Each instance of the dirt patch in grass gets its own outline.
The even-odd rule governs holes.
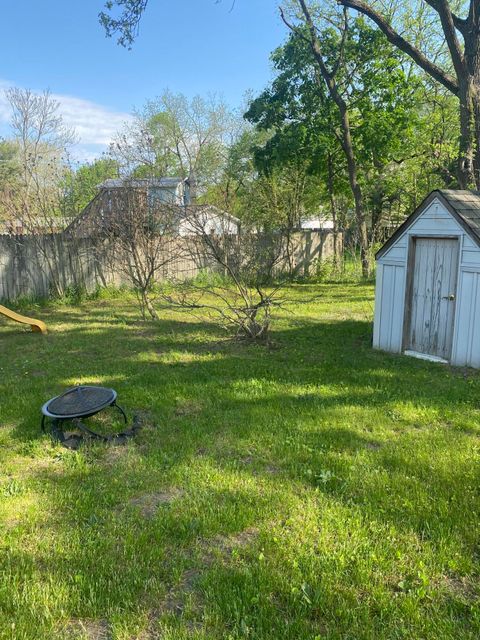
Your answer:
[[[133,325],[135,329],[135,335],[142,338],[152,339],[156,337],[156,333],[154,329],[148,329],[146,328],[138,329],[135,327],[135,323],[132,323],[132,327]]]
[[[261,475],[263,473],[269,475],[277,475],[280,471],[279,467],[272,464],[265,464],[257,469],[252,469],[251,473],[255,476]],[[255,458],[249,454],[248,456],[242,457],[239,461],[241,465],[247,467],[252,466],[255,462]]]
[[[124,446],[108,446],[105,452],[103,460],[107,465],[114,465],[120,462],[124,458],[125,458],[128,452],[128,448]]]
[[[178,402],[174,412],[175,417],[181,417],[200,414],[203,409],[202,405],[200,403],[193,401],[182,401]]]
[[[163,505],[167,505],[183,496],[183,490],[177,487],[171,487],[159,492],[140,495],[130,500],[129,504],[140,509],[142,515],[147,518],[153,517],[158,508]]]
[[[184,572],[180,581],[167,595],[157,611],[157,615],[168,613],[178,615],[182,613],[185,607],[185,598],[195,591],[195,584],[198,580],[201,574],[200,570],[195,569],[191,569]]]
[[[31,477],[36,477],[43,474],[47,475],[51,477],[56,476],[60,476],[64,474],[65,470],[62,459],[58,457],[54,458],[29,458],[22,461],[25,465],[22,469],[22,474],[24,478]]]
[[[452,574],[448,575],[442,576],[439,586],[442,590],[447,592],[451,596],[464,602],[471,603],[479,599],[479,595],[475,588],[472,580],[466,577]]]
[[[201,595],[195,587],[202,574],[202,569],[192,568],[185,571],[176,585],[172,587],[160,604],[152,610],[149,617],[150,621],[147,629],[140,640],[148,640],[158,637],[152,633],[159,619],[166,614],[178,616],[183,614],[189,597],[194,598],[196,606],[200,609],[201,603]],[[230,536],[219,535],[212,538],[201,541],[201,560],[204,567],[208,568],[216,558],[226,559],[234,550],[246,547],[258,537],[258,528],[252,527]],[[192,622],[192,630],[198,627]]]
[[[112,636],[110,625],[106,620],[82,620],[78,619],[69,621],[65,627],[65,637],[71,640],[111,640]]]
[[[141,427],[141,428],[145,428],[154,427],[155,425],[154,419],[152,414],[149,410],[145,409],[135,409],[133,412],[134,418]]]
[[[156,606],[152,607],[149,613],[147,626],[139,636],[137,636],[137,640],[159,640],[163,637],[158,629],[158,623],[164,615],[171,615],[179,617],[183,614],[186,606],[188,597],[194,594],[200,607],[200,602],[197,594],[195,594],[195,585],[201,574],[200,570],[192,568],[184,572],[179,582],[174,586],[170,590],[162,601]],[[192,630],[196,627],[196,623],[192,623]]]
[[[379,442],[375,441],[367,441],[365,445],[367,449],[372,450],[376,450],[380,449],[382,445]]]
[[[43,377],[48,375],[48,372],[44,370],[32,370],[31,372],[30,370],[30,375],[32,375],[34,377]]]
[[[212,564],[216,557],[226,558],[231,555],[233,551],[239,550],[248,546],[254,542],[258,536],[258,529],[255,527],[251,527],[229,536],[218,535],[210,539],[204,540],[201,545],[202,551],[202,560],[208,565]]]
[[[127,425],[126,430],[135,429],[139,432],[132,437],[126,438],[119,438],[108,443],[104,456],[104,460],[106,464],[112,465],[122,460],[131,450],[127,445],[129,443],[136,443],[136,436],[143,431],[155,428],[155,423],[152,414],[147,410],[134,410],[132,421]],[[137,445],[140,452],[143,448],[141,445]]]
[[[448,369],[450,374],[454,377],[461,377],[465,379],[477,378],[479,374],[478,370],[472,368],[466,367],[459,367],[449,366]]]
[[[269,475],[276,475],[281,472],[280,471],[279,467],[270,464],[265,466],[265,473],[267,473]]]

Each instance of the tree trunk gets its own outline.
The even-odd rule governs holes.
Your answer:
[[[342,100],[337,103],[340,112],[342,127],[342,145],[347,161],[349,180],[352,193],[354,198],[356,223],[358,230],[361,256],[362,274],[366,279],[370,274],[370,269],[368,251],[369,246],[367,228],[363,203],[363,197],[361,188],[358,182],[357,166],[353,148],[348,112],[345,102]]]
[[[335,77],[343,56],[343,50],[338,53],[338,60],[333,72],[329,72],[325,62],[320,42],[318,38],[313,20],[305,0],[298,0],[310,33],[310,46],[319,70],[318,82],[321,82],[320,75],[327,86],[330,96],[335,103],[339,111],[341,122],[341,134],[340,141],[347,160],[349,181],[355,204],[355,217],[359,236],[361,256],[362,273],[363,277],[368,277],[370,273],[368,253],[369,246],[365,214],[363,206],[362,191],[357,176],[357,166],[352,141],[347,103],[343,98],[338,87]],[[348,27],[345,16],[343,37],[347,32]],[[293,29],[285,19],[282,11],[282,17],[289,28]],[[345,41],[342,36],[342,48]]]
[[[337,214],[334,191],[334,181],[333,158],[331,152],[328,152],[327,160],[328,172],[327,185],[330,203],[330,208],[333,226],[333,263],[334,271],[337,271],[339,266],[338,257],[338,248],[337,244],[338,240],[338,227]]]
[[[464,30],[464,62],[465,72],[470,82],[468,83],[466,100],[471,109],[469,122],[471,127],[470,136],[472,143],[472,170],[473,176],[471,181],[475,185],[477,189],[480,189],[480,11],[477,2],[472,2],[470,8],[468,20],[468,28]]]
[[[478,121],[475,116],[479,111],[478,99],[474,100],[478,93],[475,89],[471,78],[467,73],[465,76],[459,79],[460,123],[460,135],[458,165],[458,180],[460,188],[465,189],[479,186],[476,180],[476,175],[478,178],[478,138],[476,134],[478,130]],[[474,159],[477,166],[475,172],[474,167]]]
[[[149,316],[150,314],[151,319],[156,320],[160,319],[148,295],[148,291],[141,291],[141,302],[143,310],[147,309]],[[143,313],[144,319],[146,318],[145,310]]]

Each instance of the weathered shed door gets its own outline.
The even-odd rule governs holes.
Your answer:
[[[413,238],[413,259],[410,263],[410,269],[413,269],[409,304],[410,316],[407,320],[407,333],[406,348],[416,352],[436,356],[449,361],[451,355],[455,306],[458,259],[459,243],[457,239],[445,238]]]

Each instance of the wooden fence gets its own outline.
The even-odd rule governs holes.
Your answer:
[[[63,234],[51,234],[47,235],[26,235],[22,236],[0,235],[0,300],[14,300],[23,296],[43,298],[63,292],[72,286],[89,292],[100,286],[130,284],[127,277],[111,257],[115,254],[107,245],[92,238],[73,238]],[[292,234],[289,250],[282,260],[280,270],[288,270],[295,274],[308,275],[317,263],[332,257],[334,253],[334,237],[331,231],[303,231]],[[189,252],[176,252],[176,257],[168,266],[168,275],[179,279],[194,278],[207,265]],[[337,252],[340,256],[343,246],[342,234],[337,234]]]

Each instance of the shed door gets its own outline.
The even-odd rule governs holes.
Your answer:
[[[456,292],[459,243],[457,239],[443,238],[415,238],[413,247],[414,255],[409,267],[413,269],[411,289],[410,312],[407,339],[407,349],[449,360],[451,355]]]

